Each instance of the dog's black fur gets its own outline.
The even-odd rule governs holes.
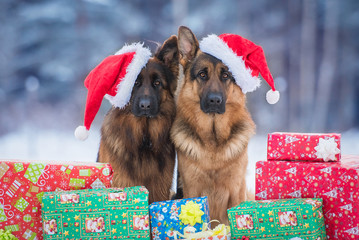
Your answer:
[[[175,113],[174,92],[177,86],[178,66],[178,59],[177,36],[172,36],[163,44],[153,58],[150,59],[137,78],[131,94],[130,102],[124,109],[113,108],[109,111],[104,120],[101,131],[102,135],[98,157],[98,161],[111,163],[114,171],[113,182],[113,187],[128,187],[142,185],[146,187],[149,191],[149,202],[168,200],[170,196],[170,189],[172,180],[175,158],[175,150],[170,138],[170,129],[175,117]]]

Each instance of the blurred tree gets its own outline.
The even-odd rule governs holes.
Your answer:
[[[321,46],[323,49],[323,54],[320,63],[317,92],[315,101],[314,102],[314,106],[315,106],[313,114],[312,128],[313,130],[321,132],[325,130],[328,123],[328,118],[330,118],[329,112],[329,108],[332,107],[331,100],[331,96],[338,99],[339,92],[335,91],[336,95],[332,96],[332,88],[334,84],[336,77],[336,70],[338,55],[337,56],[338,48],[338,7],[337,0],[325,0],[324,23],[324,29],[323,38]]]
[[[316,79],[315,75],[316,71],[316,50],[315,52],[316,46],[317,30],[316,25],[317,27],[316,21],[317,5],[316,1],[308,0],[304,0],[303,3],[302,17],[300,45],[300,64],[299,79],[300,83],[299,90],[300,88],[299,97],[300,97],[299,101],[300,111],[297,117],[302,120],[298,130],[296,131],[304,131],[310,124],[313,120],[313,103],[315,99],[315,93]]]
[[[296,131],[301,125],[301,118],[297,117],[300,110],[300,101],[301,97],[299,89],[300,89],[299,78],[300,54],[300,39],[301,33],[300,28],[301,16],[301,12],[302,6],[301,1],[288,1],[287,30],[286,36],[284,36],[286,39],[286,43],[288,47],[286,50],[288,55],[288,77],[289,81],[288,96],[287,107],[289,116],[288,121],[289,126],[287,127],[292,131]]]

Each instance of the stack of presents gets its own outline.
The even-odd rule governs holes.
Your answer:
[[[207,197],[165,201],[148,204],[148,190],[144,187],[139,186],[127,188],[111,188],[113,170],[110,165],[98,163],[86,163],[67,165],[63,164],[6,160],[0,161],[0,239],[24,239],[29,240],[52,239],[90,239],[94,240],[111,239],[192,239],[211,240],[248,239],[265,240],[283,239],[300,240],[348,239],[359,239],[359,200],[359,156],[340,156],[340,134],[330,134],[272,133],[268,135],[268,161],[259,161],[256,165],[256,201],[247,201],[227,210],[230,226],[220,224],[212,229],[208,205]]]
[[[359,239],[359,179],[359,156],[345,155],[341,156],[340,145],[341,147],[341,138],[340,134],[310,134],[288,133],[273,133],[268,135],[267,157],[267,161],[260,161],[256,163],[256,200],[266,201],[272,199],[317,198],[323,199],[323,214],[327,239]],[[313,225],[309,224],[309,228],[300,222],[297,215],[297,224],[292,226],[292,230],[300,232],[302,235]],[[317,239],[315,238],[303,238],[306,239]]]

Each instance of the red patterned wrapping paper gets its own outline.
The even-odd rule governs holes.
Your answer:
[[[323,198],[323,209],[328,239],[359,239],[359,156],[355,156],[343,155],[341,162],[304,162],[282,161],[260,161],[256,163],[256,200],[271,199],[302,198]]]
[[[296,133],[278,132],[268,134],[267,159],[270,160],[294,160],[317,161],[340,161],[341,153],[340,154],[341,144],[341,135],[336,133],[324,134]]]
[[[95,163],[70,163],[67,165],[59,163],[33,162],[28,162],[16,160],[0,160],[0,229],[10,230],[18,239],[35,240],[42,240],[41,208],[40,203],[43,192],[67,190],[110,187],[112,179],[112,169],[109,164]]]

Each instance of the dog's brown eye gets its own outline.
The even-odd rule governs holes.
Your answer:
[[[155,80],[154,83],[155,86],[160,86],[161,84],[160,80]]]
[[[222,76],[223,79],[225,80],[229,78],[229,74],[227,73],[223,73]]]
[[[135,86],[139,86],[140,84],[140,83],[137,79],[135,82]]]
[[[206,73],[202,71],[202,72],[199,73],[199,77],[203,80],[205,80],[207,78],[207,74]]]

